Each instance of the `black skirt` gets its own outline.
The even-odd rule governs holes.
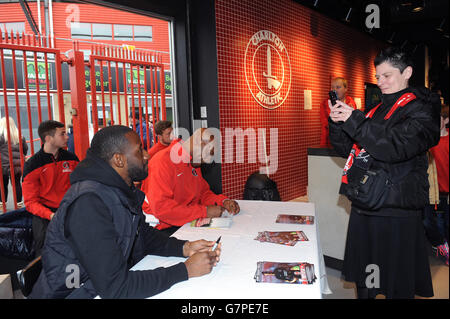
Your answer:
[[[432,282],[426,244],[426,238],[420,212],[412,216],[399,217],[379,216],[368,215],[358,212],[353,207],[349,221],[343,268],[343,274],[346,281],[355,282],[358,287],[369,288],[371,297],[382,294],[389,298],[412,298],[416,295],[424,297],[433,297]]]

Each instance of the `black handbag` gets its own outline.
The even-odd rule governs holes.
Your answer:
[[[353,205],[366,210],[377,210],[382,207],[389,194],[389,191],[393,183],[388,173],[382,168],[374,170],[365,170],[354,165],[348,172],[348,184],[345,191],[347,198],[351,201]]]
[[[403,172],[394,175],[382,168],[371,168],[373,167],[363,168],[358,165],[354,165],[348,170],[347,175],[348,183],[342,193],[351,201],[353,205],[364,210],[377,210],[381,208],[388,198],[392,186],[397,184],[405,178],[414,168],[417,162],[417,157],[416,159],[402,164]]]

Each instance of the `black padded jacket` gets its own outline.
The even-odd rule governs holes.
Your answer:
[[[396,93],[383,95],[381,104],[370,119],[363,111],[355,110],[345,123],[335,123],[329,118],[331,143],[340,156],[348,157],[353,145],[356,144],[363,149],[373,158],[371,169],[383,168],[392,176],[402,176],[401,180],[393,185],[386,200],[380,209],[369,214],[385,216],[403,216],[409,212],[415,214],[425,206],[428,202],[429,185],[427,175],[428,162],[426,152],[432,147],[438,143],[440,136],[440,103],[438,98],[427,89],[423,88],[408,88]],[[384,118],[391,110],[396,101],[406,93],[413,93],[416,98],[395,110],[388,119]],[[344,193],[345,184],[343,182],[340,193]]]

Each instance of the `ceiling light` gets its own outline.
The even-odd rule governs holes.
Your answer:
[[[387,41],[388,42],[392,44],[393,42],[393,40],[395,36],[396,32],[393,32],[391,36]]]
[[[412,12],[419,12],[423,10],[425,6],[425,1],[421,0],[423,1],[413,1],[412,6]]]
[[[345,20],[346,22],[350,22],[350,17],[352,10],[352,8],[350,8],[346,16]]]
[[[445,20],[446,20],[445,17],[437,28],[436,26],[436,30],[443,32],[444,31],[443,26],[444,28]]]

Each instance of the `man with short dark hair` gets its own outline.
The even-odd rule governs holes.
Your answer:
[[[152,146],[150,150],[149,151],[149,155],[150,159],[158,152],[164,149],[170,145],[173,139],[173,132],[172,123],[169,121],[158,121],[155,125],[155,132],[158,138],[158,142]]]
[[[146,224],[141,208],[145,195],[134,187],[134,183],[143,180],[148,174],[148,154],[145,150],[139,137],[130,127],[116,125],[104,128],[96,133],[93,138],[85,159],[79,164],[71,176],[72,185],[62,201],[57,213],[49,226],[42,256],[42,271],[31,293],[30,298],[93,298],[98,295],[102,298],[143,298],[152,296],[170,288],[173,284],[211,272],[212,268],[218,261],[220,254],[220,246],[212,252],[213,241],[199,240],[191,242],[171,238]],[[149,254],[165,256],[190,257],[185,261],[169,267],[140,271],[129,271],[132,266]],[[78,270],[76,279],[73,272],[67,272],[68,266]]]
[[[70,182],[69,178],[70,174],[78,164],[79,160],[76,155],[65,150],[67,146],[68,137],[63,123],[53,120],[49,120],[41,123],[38,128],[38,133],[43,144],[41,149],[28,160],[24,163],[24,170],[22,187],[24,202],[27,211],[34,215],[32,224],[33,228],[34,247],[36,256],[40,255],[42,247],[44,243],[45,235],[48,224],[54,215],[64,195],[70,186]]]

